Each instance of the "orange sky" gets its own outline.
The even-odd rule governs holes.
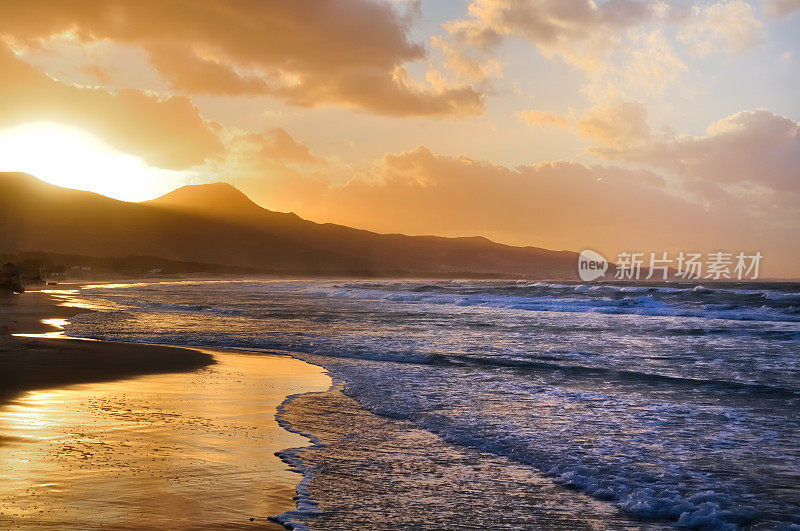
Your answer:
[[[183,184],[230,180],[264,207],[377,231],[415,234],[484,235],[501,242],[561,249],[594,248],[612,257],[619,251],[762,251],[764,276],[800,277],[800,101],[795,94],[800,83],[800,4],[797,0],[673,2],[642,0],[489,0],[439,1],[317,0],[302,2],[31,1],[3,3],[0,43],[0,170],[27,171],[57,184],[92,190],[126,200],[147,200]]]

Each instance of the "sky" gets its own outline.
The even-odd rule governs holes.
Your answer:
[[[800,278],[800,0],[653,1],[649,0],[423,0],[185,1],[115,0],[103,3],[61,0],[0,1],[0,171],[25,171],[60,186],[89,190],[129,202],[151,199],[183,185],[221,181],[233,183],[266,209],[294,212],[307,219],[393,233],[485,236],[503,243],[569,250],[594,249],[611,258],[620,252],[762,252],[764,276]]]

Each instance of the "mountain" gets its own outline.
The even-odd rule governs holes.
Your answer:
[[[127,203],[89,192],[59,188],[22,173],[0,173],[0,253],[35,251],[105,257],[140,255],[253,269],[267,273],[331,275],[490,275],[538,278],[575,278],[577,253],[501,245],[482,237],[454,238],[375,233],[327,223],[321,224],[304,220],[294,214],[275,212],[261,208],[236,188],[224,183],[185,186],[154,200],[141,203]]]
[[[247,197],[244,193],[227,183],[218,182],[209,184],[193,185],[187,185],[166,194],[154,200],[143,202],[144,204],[187,213],[198,213],[212,217],[220,217],[232,219],[243,219],[264,216],[296,216],[269,211],[259,206]]]

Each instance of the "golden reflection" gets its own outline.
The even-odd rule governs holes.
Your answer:
[[[69,322],[68,320],[61,318],[52,318],[48,319],[42,319],[41,323],[48,325],[63,329]]]
[[[11,335],[15,337],[38,338],[61,339],[72,339],[86,341],[95,341],[95,339],[66,336],[63,329],[69,322],[68,320],[60,318],[52,318],[48,319],[42,319],[40,322],[46,325],[56,327],[58,330],[50,332],[40,333],[16,333]]]
[[[55,295],[75,295],[79,293],[79,289],[66,289],[62,290],[56,289],[43,289],[38,292]]]
[[[204,280],[200,279],[182,280],[149,281],[143,282],[119,283],[114,282],[90,284],[84,285],[80,288],[85,290],[92,289],[110,289],[148,286],[165,285],[187,285],[210,284],[225,284],[248,283],[277,283],[295,280],[302,280],[307,281],[307,279],[278,278],[274,279],[267,278],[261,279],[244,278],[240,279],[222,279]]]
[[[213,352],[218,364],[193,373],[154,375],[122,381],[72,386],[67,388],[30,392],[0,409],[0,522],[9,526],[135,527],[145,521],[153,528],[217,527],[235,525],[269,525],[265,517],[293,508],[292,498],[299,476],[289,471],[273,452],[307,444],[307,439],[279,428],[274,418],[277,406],[290,394],[328,389],[331,381],[321,368],[287,357]]]
[[[41,289],[39,292],[51,295],[55,300],[60,301],[57,306],[78,308],[98,311],[102,310],[113,309],[111,305],[94,302],[79,298],[80,289]]]
[[[89,284],[82,286],[82,289],[92,289],[105,288],[109,289],[124,288],[145,286],[149,283],[109,283]]]
[[[33,391],[16,400],[12,404],[0,409],[0,426],[10,426],[14,428],[3,434],[26,440],[48,438],[47,433],[64,420],[58,414],[58,406],[64,403],[63,393],[58,391],[52,392]]]
[[[114,308],[110,305],[104,305],[96,303],[86,301],[81,299],[74,298],[70,298],[60,303],[59,302],[58,306],[76,308],[96,311],[109,310]]]

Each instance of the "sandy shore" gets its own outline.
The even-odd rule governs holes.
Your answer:
[[[62,528],[225,528],[245,526],[277,527],[265,518],[291,509],[298,477],[273,452],[307,444],[307,440],[280,427],[275,420],[276,407],[290,394],[328,389],[331,381],[321,368],[287,357],[93,341],[13,336],[9,334],[57,332],[57,328],[41,324],[43,319],[66,319],[84,310],[53,305],[52,297],[41,292],[0,298],[0,478],[0,528],[47,526]]]
[[[88,309],[59,305],[49,293],[28,292],[20,295],[0,294],[0,403],[26,391],[70,384],[111,380],[146,374],[191,371],[214,363],[213,356],[195,350],[121,343],[55,339],[43,337],[16,337],[11,334],[58,334],[58,327],[43,323],[67,319]]]

